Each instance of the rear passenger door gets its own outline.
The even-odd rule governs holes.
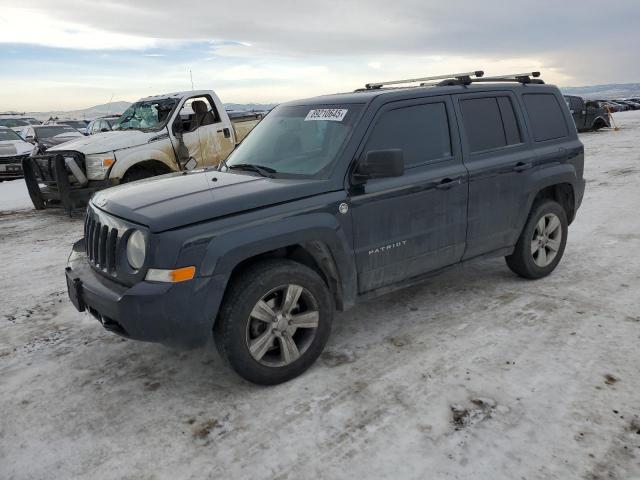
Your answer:
[[[523,117],[514,94],[508,91],[500,92],[493,91],[484,93],[457,95],[456,100],[457,115],[460,120],[464,162],[469,172],[469,196],[466,249],[464,259],[496,251],[513,245],[518,236],[522,216],[526,214],[528,192],[526,188],[533,164],[531,150],[527,148]]]
[[[467,172],[462,162],[451,100],[448,96],[388,103],[377,114],[357,158],[372,150],[403,149],[405,168],[404,176],[369,180],[365,185],[350,189],[355,248],[360,294],[458,262],[464,250],[466,229],[467,187]]]

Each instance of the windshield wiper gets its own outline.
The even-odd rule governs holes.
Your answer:
[[[242,164],[225,165],[229,170],[234,169],[250,171],[254,171],[264,177],[270,178],[274,178],[274,174],[278,172],[274,169],[269,167],[258,165],[250,164],[246,164],[242,163]]]

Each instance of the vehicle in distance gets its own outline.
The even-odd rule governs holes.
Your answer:
[[[0,180],[6,180],[22,178],[22,160],[31,154],[34,146],[23,139],[13,130],[7,127],[0,127]]]
[[[578,131],[598,130],[610,126],[609,116],[606,110],[598,101],[592,100],[586,100],[578,96],[565,95],[564,97],[572,115],[576,127]]]
[[[291,102],[276,106],[217,170],[208,169],[165,175],[156,180],[116,187],[96,194],[87,207],[84,239],[74,244],[66,272],[69,297],[78,310],[90,312],[107,329],[133,339],[189,346],[203,345],[213,336],[222,355],[243,378],[259,384],[277,384],[301,374],[317,359],[328,338],[335,309],[343,311],[362,301],[421,280],[437,271],[481,257],[504,256],[508,267],[523,278],[538,279],[554,271],[563,254],[569,227],[582,201],[584,149],[560,91],[531,74],[488,78],[459,73],[434,85],[389,89],[374,83],[359,91]]]
[[[51,147],[65,143],[75,139],[85,137],[76,129],[67,125],[33,125],[26,127],[21,127],[19,133],[26,141],[35,145],[37,154],[43,153]]]
[[[18,129],[22,127],[26,127],[32,125],[39,125],[42,123],[37,120],[33,118],[29,117],[0,116],[0,126],[2,126],[14,129]]]
[[[107,132],[112,130],[112,125],[119,119],[120,115],[114,115],[112,116],[106,116],[95,119],[91,121],[87,127],[87,131],[89,135],[103,132]]]
[[[70,126],[74,128],[84,135],[89,134],[87,129],[89,122],[82,120],[68,120],[62,119],[55,122],[56,124],[61,125],[65,125]]]
[[[24,165],[25,177],[30,196],[37,210],[44,208],[51,202],[60,203],[68,210],[84,204],[94,192],[115,185],[171,172],[191,170],[198,167],[216,167],[260,120],[262,115],[251,114],[231,120],[216,94],[209,90],[174,93],[143,98],[130,106],[111,126],[111,131],[90,135],[64,145],[50,148],[40,156],[29,158]]]

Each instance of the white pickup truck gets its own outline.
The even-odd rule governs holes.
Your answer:
[[[260,113],[235,114],[231,119],[216,94],[209,90],[200,90],[174,93],[143,98],[130,106],[113,125],[111,131],[84,137],[49,148],[44,154],[30,157],[23,161],[24,174],[30,196],[36,209],[42,209],[51,204],[61,204],[68,210],[81,205],[96,191],[118,184],[176,171],[215,166],[224,160],[262,118]]]

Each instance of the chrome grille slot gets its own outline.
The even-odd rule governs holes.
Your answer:
[[[102,223],[91,214],[87,214],[84,231],[85,235],[85,246],[88,259],[91,265],[116,277],[116,251],[118,239],[118,229]]]

